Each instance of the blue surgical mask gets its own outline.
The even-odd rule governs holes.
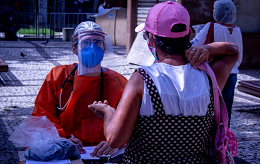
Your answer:
[[[156,48],[152,47],[149,46],[149,41],[147,41],[147,44],[149,49],[156,60],[157,62],[158,60],[158,58],[156,56]]]
[[[84,47],[81,51],[79,56],[79,60],[84,66],[93,68],[94,67],[100,63],[101,63],[102,60],[104,55],[104,50],[98,46],[97,46],[93,43],[92,43],[88,46]]]

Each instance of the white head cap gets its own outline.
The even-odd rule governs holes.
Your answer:
[[[226,24],[233,24],[235,22],[236,18],[236,9],[234,3],[230,0],[218,0],[214,2],[213,16],[215,20],[215,21]]]
[[[78,40],[78,36],[79,32],[81,34],[85,33],[83,34],[97,34],[103,36],[105,38],[108,34],[104,32],[103,31],[99,25],[91,21],[84,21],[86,22],[81,22],[76,28],[74,31],[74,34],[72,35],[73,41],[77,41]]]

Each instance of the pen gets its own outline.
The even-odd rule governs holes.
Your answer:
[[[76,144],[77,147],[83,148],[80,144]],[[74,136],[75,135],[71,134],[71,138],[74,138]]]

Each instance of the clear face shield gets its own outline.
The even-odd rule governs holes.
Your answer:
[[[97,31],[84,31],[82,32],[78,32],[76,39],[74,37],[72,45],[72,50],[74,54],[70,58],[70,64],[73,63],[78,63],[78,73],[79,75],[83,75],[91,73],[101,72],[101,64],[104,58],[114,56],[113,48],[112,43],[110,36],[103,32]]]

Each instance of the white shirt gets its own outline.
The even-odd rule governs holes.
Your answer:
[[[163,63],[155,63],[150,66],[141,66],[150,76],[154,82],[157,88],[163,104],[166,115],[177,115],[179,116],[194,115],[202,116],[206,115],[210,101],[210,88],[208,78],[205,72],[194,69],[189,63],[185,65],[178,66],[174,66]],[[154,111],[149,93],[144,81],[144,92],[140,109],[139,114],[146,116],[154,115]]]
[[[242,61],[243,57],[243,50],[242,35],[239,27],[237,27],[233,28],[233,31],[231,35],[228,29],[228,27],[221,25],[217,23],[214,23],[214,42],[230,42],[235,44],[238,45],[239,49],[239,57],[238,61],[233,68],[231,72],[231,73],[238,74],[239,72],[238,68]],[[191,42],[194,45],[192,46],[197,46],[204,45],[206,39],[210,24],[210,22],[206,24],[197,35],[193,38]]]
[[[99,5],[98,9],[98,13],[99,13],[104,10],[104,7],[101,5]]]

